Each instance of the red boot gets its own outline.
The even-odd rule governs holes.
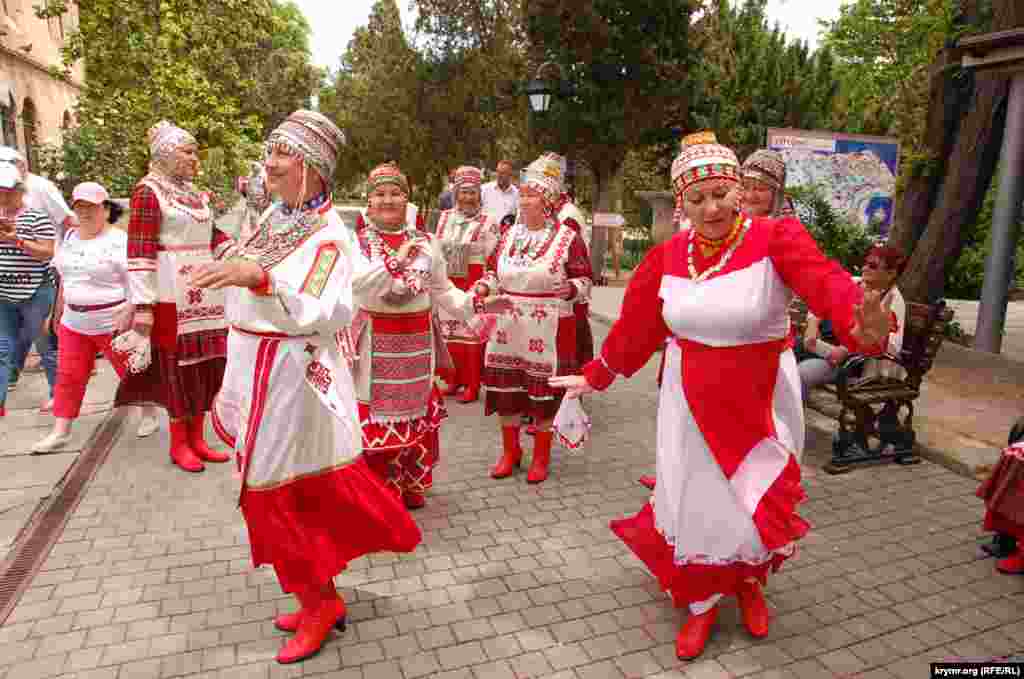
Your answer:
[[[744,624],[752,636],[759,638],[768,636],[770,613],[761,588],[758,582],[744,582],[737,593],[737,597],[741,611]]]
[[[469,365],[466,366],[467,370],[467,374],[466,379],[468,383],[462,396],[458,399],[460,403],[468,404],[478,400],[479,396],[481,381],[482,353],[476,352],[469,360]]]
[[[521,466],[521,461],[523,453],[519,440],[519,426],[502,426],[503,453],[496,466],[492,469],[491,476],[496,479],[506,478],[514,473],[515,469]]]
[[[718,609],[717,605],[701,615],[691,614],[678,633],[676,641],[677,656],[683,660],[693,659],[701,655],[703,651],[717,617]]]
[[[298,594],[301,604],[300,616],[296,635],[284,645],[277,655],[277,661],[282,664],[289,664],[301,661],[314,656],[319,653],[337,621],[337,603],[326,596],[324,589],[311,588]]]
[[[479,387],[471,386],[467,387],[462,396],[457,399],[460,403],[466,404],[474,402],[479,399]]]
[[[462,389],[462,385],[454,384],[449,386],[442,392],[444,396],[454,396]]]
[[[208,445],[205,440],[205,414],[192,417],[189,421],[189,444],[199,458],[208,462],[217,463],[227,462],[230,458],[230,454],[213,450]]]
[[[645,487],[650,490],[654,490],[656,483],[656,476],[644,475],[638,478],[639,483]]]
[[[1012,555],[998,561],[996,565],[997,570],[1006,574],[1019,574],[1024,573],[1024,550],[1018,548]]]
[[[202,462],[190,446],[188,420],[171,420],[170,425],[171,442],[170,455],[172,461],[182,469],[189,472],[202,472],[205,468]]]
[[[344,632],[346,627],[347,608],[344,601],[337,592],[333,582],[325,586],[322,595],[326,600],[334,602],[335,610],[335,621],[334,628],[340,632]],[[287,632],[296,632],[301,623],[303,610],[301,606],[298,611],[288,614],[281,614],[275,617],[274,622],[276,629]]]
[[[419,509],[425,507],[425,494],[420,492],[410,491],[407,490],[402,492],[402,498],[405,505],[408,509],[413,510]]]
[[[550,456],[553,433],[548,429],[547,431],[538,431],[535,437],[535,441],[532,460],[526,481],[531,484],[536,484],[545,481],[548,477],[550,461]]]

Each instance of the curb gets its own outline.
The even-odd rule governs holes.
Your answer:
[[[957,455],[934,444],[933,439],[952,440],[962,435],[952,432],[933,432],[918,425],[914,428],[917,434],[916,449],[920,457],[945,468],[961,476],[975,480],[982,480],[991,469],[991,465],[973,466],[962,460]],[[830,412],[828,407],[824,407],[813,401],[805,406],[835,422],[836,411]],[[596,312],[591,308],[590,317],[598,322],[610,327],[614,324],[617,319],[601,313]],[[998,458],[998,449],[993,447],[993,464]]]

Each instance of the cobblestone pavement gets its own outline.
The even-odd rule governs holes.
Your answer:
[[[574,456],[556,450],[550,481],[528,488],[523,475],[498,482],[486,476],[499,447],[497,422],[483,417],[481,405],[453,405],[443,433],[444,461],[427,508],[416,513],[426,539],[414,555],[378,555],[357,561],[339,578],[354,622],[314,660],[284,668],[272,660],[284,637],[270,623],[274,613],[292,608],[268,569],[251,570],[231,465],[219,465],[196,477],[177,472],[166,460],[166,434],[142,442],[126,434],[116,446],[35,581],[0,632],[0,679],[125,679],[167,677],[234,679],[313,676],[347,679],[520,679],[719,678],[928,677],[928,662],[953,657],[997,657],[1024,649],[1024,579],[995,574],[992,560],[978,560],[981,506],[973,496],[974,483],[928,462],[914,467],[879,467],[833,478],[820,470],[828,455],[827,432],[811,427],[804,475],[809,498],[801,513],[815,525],[800,554],[769,582],[768,596],[776,613],[769,638],[755,643],[743,630],[733,603],[724,604],[717,631],[701,660],[683,664],[674,655],[674,639],[682,619],[637,560],[612,536],[607,520],[638,509],[646,496],[634,478],[654,468],[655,360],[641,375],[585,402],[596,424],[590,449]]]

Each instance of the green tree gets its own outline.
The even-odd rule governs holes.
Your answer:
[[[85,59],[86,77],[77,112],[78,126],[65,136],[61,149],[51,150],[52,172],[61,172],[67,183],[88,179],[104,182],[116,194],[125,195],[146,170],[148,158],[146,130],[159,119],[166,118],[194,133],[205,151],[216,155],[219,171],[201,174],[200,183],[221,192],[229,191],[242,160],[250,156],[275,114],[267,102],[287,100],[290,107],[303,98],[294,91],[294,84],[277,81],[279,74],[265,71],[276,27],[284,25],[273,0],[223,0],[213,3],[202,0],[80,0],[80,25],[68,35],[61,52],[66,65]],[[50,0],[36,12],[44,17],[65,13],[68,0]],[[268,85],[281,87],[276,94],[267,91]],[[312,86],[305,82],[307,100]]]
[[[533,67],[550,60],[561,67],[570,96],[553,98],[545,139],[564,155],[583,162],[592,175],[596,186],[595,211],[606,212],[612,210],[616,181],[629,150],[670,138],[669,121],[682,119],[692,98],[691,72],[699,54],[690,45],[691,16],[700,3],[690,0],[522,0]],[[604,229],[595,230],[591,257],[596,276],[602,274],[607,246]]]

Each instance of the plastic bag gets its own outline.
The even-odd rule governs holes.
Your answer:
[[[111,347],[115,352],[126,355],[126,365],[130,373],[138,374],[144,372],[150,365],[152,360],[151,339],[134,330],[129,330],[114,338],[111,343]]]
[[[591,421],[578,398],[563,398],[561,405],[553,421],[552,428],[559,442],[570,451],[578,451],[588,438],[591,427]]]

